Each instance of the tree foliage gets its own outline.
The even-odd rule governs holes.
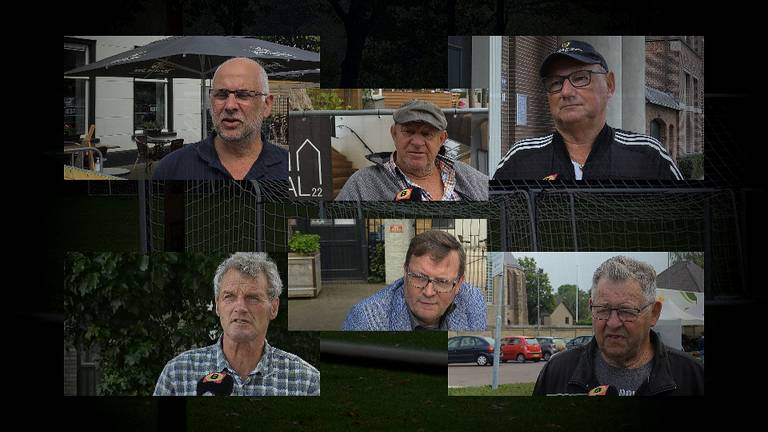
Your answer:
[[[556,304],[562,301],[567,308],[575,315],[576,313],[576,285],[572,284],[565,284],[558,287],[555,299]],[[588,292],[579,290],[579,306],[578,315],[575,319],[577,323],[584,322],[591,322],[591,316],[589,312],[589,299],[590,295]]]
[[[150,395],[161,370],[167,362],[183,351],[208,345],[220,335],[221,330],[218,318],[212,310],[214,297],[212,281],[216,268],[227,255],[159,253],[148,255],[107,252],[103,253],[65,253],[64,280],[65,343],[85,349],[98,348],[100,377],[97,392],[103,395]],[[319,359],[317,335],[292,331],[290,337],[287,330],[287,290],[283,290],[278,316],[270,325],[267,337],[271,345],[297,354],[316,366]],[[275,254],[271,256],[286,281],[287,254]]]
[[[705,266],[705,258],[703,252],[670,252],[670,259],[671,265],[675,264],[682,261],[691,261],[703,269]]]
[[[518,258],[518,263],[522,268],[525,274],[526,280],[527,301],[529,324],[537,324],[537,289],[539,289],[538,295],[539,307],[540,307],[539,314],[542,318],[547,313],[551,313],[555,308],[554,298],[550,281],[547,273],[537,273],[537,265],[535,259],[528,257]]]

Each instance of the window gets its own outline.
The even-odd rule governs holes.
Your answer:
[[[71,136],[80,135],[86,133],[87,120],[86,115],[86,102],[87,98],[86,91],[89,80],[86,78],[80,78],[64,77],[64,86],[63,97],[64,105],[63,109],[64,123],[64,136]],[[64,72],[87,64],[88,53],[87,46],[77,44],[65,43],[63,56],[64,64]]]
[[[151,81],[142,81],[136,80],[134,83],[134,130],[157,129],[161,129],[165,128],[166,99],[166,82],[153,80]]]
[[[450,229],[455,229],[455,220],[453,219],[433,219],[432,222],[432,229],[443,229],[441,230]]]
[[[565,324],[568,325],[569,323],[569,317],[565,317]]]
[[[659,119],[653,119],[650,124],[650,135],[658,140],[663,143],[665,141],[663,135],[665,128],[663,122]]]
[[[415,222],[416,234],[420,234],[426,231],[435,229],[446,230],[451,229],[455,229],[455,219],[416,219]]]
[[[694,107],[698,107],[699,106],[699,102],[698,93],[699,95],[698,86],[698,80],[694,76],[693,81],[693,102]]]
[[[694,136],[693,123],[692,119],[694,115],[688,114],[686,120],[686,131],[685,153],[687,154],[692,153],[693,149]]]

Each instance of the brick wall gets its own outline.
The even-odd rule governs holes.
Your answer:
[[[520,36],[509,38],[507,75],[508,79],[508,88],[506,100],[502,103],[503,131],[506,135],[507,139],[502,142],[502,156],[513,143],[522,139],[549,134],[554,128],[549,109],[547,95],[541,84],[538,71],[540,65],[548,54],[555,50],[558,45],[558,38],[553,36]],[[526,109],[527,113],[525,126],[517,126],[517,103],[518,93],[527,96]]]
[[[678,131],[678,111],[661,106],[648,103],[646,106],[646,132],[650,135],[652,120],[659,119],[664,125],[664,130],[662,133],[661,141],[672,156],[675,161],[677,157],[679,132]],[[670,126],[672,126],[673,136],[670,136]]]
[[[646,85],[661,91],[672,95],[679,101],[681,96],[680,79],[681,74],[679,42],[675,43],[674,41],[666,39],[646,40]]]
[[[703,110],[704,80],[704,36],[649,36],[646,40],[646,85],[672,95],[682,105],[674,122],[668,120],[668,112],[662,117],[668,125],[673,125],[676,136],[674,141],[670,140],[668,147],[675,156],[690,153],[702,153],[704,145],[704,114]],[[646,109],[648,125],[662,107],[656,107],[657,111],[652,112],[650,103]],[[686,84],[686,76],[690,77]]]

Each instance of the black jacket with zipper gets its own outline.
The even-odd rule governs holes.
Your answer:
[[[655,332],[651,331],[651,342],[654,348],[653,366],[648,380],[642,384],[635,394],[637,396],[657,396],[678,395],[683,396],[704,395],[704,368],[702,364],[686,353],[665,346]],[[541,371],[534,388],[533,395],[578,394],[584,394],[601,384],[597,380],[594,368],[594,356],[598,347],[594,337],[590,343],[558,354],[552,357]]]
[[[650,136],[612,128],[606,124],[596,138],[591,151],[582,169],[583,180],[599,179],[604,180],[684,180],[683,176],[662,144]],[[556,130],[550,135],[518,141],[509,150],[499,164],[493,178],[495,180],[575,180],[574,168],[562,137]]]

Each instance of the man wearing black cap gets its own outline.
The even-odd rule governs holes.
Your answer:
[[[586,179],[683,180],[683,176],[662,144],[657,140],[649,136],[612,128],[606,124],[606,109],[608,101],[615,93],[615,78],[602,55],[589,44],[581,41],[570,40],[565,42],[544,60],[539,71],[544,87],[548,94],[549,107],[557,130],[549,135],[521,140],[513,145],[498,165],[494,179],[579,180]]]
[[[441,150],[447,138],[447,121],[441,109],[430,102],[414,100],[405,104],[393,113],[394,124],[390,128],[396,151],[372,154],[366,158],[375,164],[354,173],[347,181],[335,200],[360,201],[431,201],[488,200],[488,177],[475,169],[459,161],[455,161],[443,155]]]

